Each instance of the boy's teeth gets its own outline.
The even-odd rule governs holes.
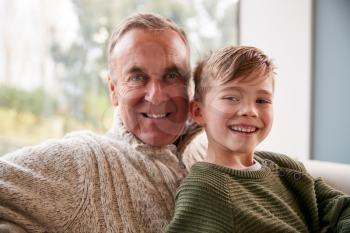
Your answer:
[[[166,116],[165,112],[164,114],[146,114],[146,117],[151,118],[156,118],[154,119],[163,118]]]
[[[235,131],[243,132],[248,133],[254,132],[256,131],[256,127],[245,127],[235,126],[231,126],[230,128]]]

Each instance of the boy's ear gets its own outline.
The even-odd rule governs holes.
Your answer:
[[[202,103],[198,102],[199,101],[192,100],[189,107],[190,109],[190,113],[192,117],[193,120],[198,124],[202,126],[204,126],[205,123],[204,118],[202,112],[203,110]]]
[[[117,86],[115,82],[113,80],[109,74],[108,77],[108,88],[111,102],[114,107],[116,107],[118,105],[117,94]]]

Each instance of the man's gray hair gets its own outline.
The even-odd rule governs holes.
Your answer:
[[[108,65],[111,72],[112,58],[112,54],[115,46],[120,38],[127,32],[135,28],[149,30],[164,30],[169,29],[173,30],[178,33],[184,42],[189,51],[189,45],[186,34],[183,29],[178,26],[175,22],[169,19],[153,13],[136,13],[126,18],[118,25],[114,29],[109,40],[108,49],[107,54],[108,52]]]

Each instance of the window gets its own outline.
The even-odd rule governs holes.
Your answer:
[[[125,17],[135,12],[154,12],[172,19],[186,30],[191,46],[192,62],[209,50],[232,44],[237,44],[238,32],[238,0],[160,0],[156,1],[136,0],[115,1],[85,0],[62,0],[58,1],[50,0],[43,1],[29,0],[0,1],[0,22],[1,26],[0,49],[0,155],[26,145],[34,144],[49,138],[58,138],[71,131],[83,129],[87,129],[103,133],[111,126],[112,110],[108,97],[106,81],[107,71],[107,63],[106,48],[109,35],[113,27]]]

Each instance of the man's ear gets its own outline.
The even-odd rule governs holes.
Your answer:
[[[202,103],[194,100],[192,100],[189,107],[190,109],[190,113],[193,120],[198,124],[202,126],[204,126],[205,122],[203,114],[203,108]]]
[[[108,77],[108,88],[111,102],[113,106],[117,106],[118,105],[117,94],[117,86],[115,82],[113,80],[109,74]]]

